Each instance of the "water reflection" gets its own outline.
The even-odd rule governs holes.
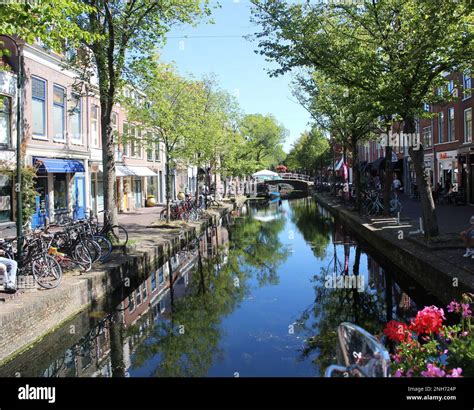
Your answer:
[[[0,374],[12,376],[19,370],[24,375],[54,377],[205,376],[319,376],[335,358],[336,327],[340,322],[351,321],[374,333],[380,332],[382,323],[393,317],[410,317],[418,304],[432,303],[416,285],[400,272],[393,272],[381,263],[364,244],[356,241],[344,227],[312,199],[304,199],[248,207],[240,213],[220,221],[218,225],[207,229],[200,238],[151,272],[147,280],[107,312],[98,312],[99,320],[72,346],[58,345],[53,358],[49,359],[43,355],[37,364],[49,360],[47,366],[34,370],[28,357],[21,357],[0,370]],[[35,348],[41,354],[41,345]]]

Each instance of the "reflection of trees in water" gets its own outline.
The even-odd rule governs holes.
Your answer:
[[[386,319],[386,303],[384,293],[380,292],[367,291],[359,292],[357,288],[347,289],[338,289],[325,287],[326,275],[333,276],[332,266],[322,268],[319,275],[314,276],[312,281],[315,293],[315,300],[302,314],[299,320],[298,332],[302,333],[307,343],[301,354],[301,359],[316,355],[314,362],[322,375],[327,366],[336,363],[336,354],[337,326],[341,323],[347,321],[358,325],[373,334],[380,333],[381,325]],[[352,273],[347,272],[348,275],[359,275],[360,249],[356,251],[356,258]],[[344,271],[338,274],[344,276]]]
[[[283,215],[277,208],[273,210],[269,210],[265,214],[274,216],[272,220],[262,221],[258,220],[252,217],[242,220],[234,228],[231,233],[231,244],[232,254],[236,256],[241,270],[244,268],[248,275],[254,273],[260,286],[268,285],[275,285],[279,283],[278,269],[279,265],[287,259],[290,253],[288,248],[283,245],[279,238],[280,233],[283,231],[286,221]]]
[[[214,360],[219,354],[218,345],[221,335],[219,326],[223,317],[229,314],[242,299],[246,292],[245,283],[245,277],[232,269],[231,257],[229,257],[229,265],[223,266],[219,272],[215,273],[214,264],[215,260],[208,263],[203,264],[203,275],[193,275],[189,284],[190,290],[188,296],[175,300],[168,319],[161,318],[154,324],[148,339],[137,347],[134,358],[134,367],[139,367],[155,356],[157,364],[153,376],[205,376]],[[202,292],[203,282],[207,288]],[[237,287],[235,278],[239,279]]]
[[[289,202],[292,212],[291,219],[303,236],[305,240],[311,247],[315,256],[322,260],[326,255],[326,249],[330,241],[333,227],[333,217],[315,201],[310,198],[305,198]]]
[[[222,252],[217,253],[216,258],[206,261],[200,260],[196,274],[192,275],[187,296],[174,302],[169,320],[159,319],[150,331],[150,335],[146,341],[137,346],[134,356],[134,368],[140,367],[150,360],[156,363],[153,376],[205,376],[215,360],[223,355],[218,347],[221,336],[220,324],[223,318],[231,313],[249,291],[247,282],[254,272],[260,285],[278,283],[277,266],[288,257],[288,251],[284,250],[277,236],[282,231],[285,223],[284,219],[277,219],[267,222],[260,222],[247,217],[237,222],[229,233],[230,246],[225,265],[222,261]],[[217,264],[222,269],[214,269]]]

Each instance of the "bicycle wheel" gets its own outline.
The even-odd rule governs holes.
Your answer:
[[[73,254],[72,258],[82,266],[85,272],[91,271],[90,270],[92,266],[92,258],[90,253],[88,249],[85,244],[81,243],[80,243],[78,244],[77,244],[73,252]]]
[[[85,245],[90,254],[92,261],[92,263],[99,261],[99,260],[101,256],[101,248],[99,244],[95,241],[89,238],[85,239],[84,238],[81,242]]]
[[[44,255],[37,259],[32,262],[32,273],[34,278],[38,285],[44,288],[49,289],[56,288],[60,283],[62,279],[62,270],[57,260],[49,255]]]
[[[123,227],[119,225],[114,225],[109,228],[108,229],[105,236],[110,242],[113,246],[125,246],[128,242],[128,234],[127,230]]]
[[[112,251],[112,245],[110,241],[105,237],[101,235],[95,235],[91,238],[98,243],[101,248],[101,254],[100,261],[102,262],[106,261],[109,257]]]

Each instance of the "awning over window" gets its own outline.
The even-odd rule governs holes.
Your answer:
[[[149,168],[148,167],[136,166],[129,166],[117,165],[116,168],[116,176],[118,177],[137,176],[157,176],[157,174]]]
[[[136,166],[127,166],[134,174],[136,176],[157,176],[157,174],[149,168],[148,167]]]
[[[116,169],[116,177],[120,177],[135,176],[135,175],[129,168],[125,166],[117,165],[115,171]]]
[[[40,173],[70,173],[83,172],[85,171],[83,163],[81,161],[72,159],[41,158],[34,158],[34,163],[36,167],[37,165]]]

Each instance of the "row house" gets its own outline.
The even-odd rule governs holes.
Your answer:
[[[87,211],[100,212],[103,208],[103,175],[100,118],[100,103],[95,93],[77,91],[79,73],[73,69],[65,67],[61,56],[52,52],[37,44],[31,45],[22,45],[24,61],[24,79],[21,108],[23,129],[23,139],[25,143],[24,164],[37,167],[36,189],[38,194],[35,214],[32,221],[33,227],[42,224],[47,216],[52,222],[59,213],[67,213],[77,219],[84,217]],[[117,103],[112,113],[112,126],[116,133],[134,135],[137,139],[116,147],[117,205],[118,211],[125,212],[145,206],[148,195],[153,195],[158,203],[165,203],[165,158],[163,144],[157,143],[153,146],[140,143],[142,130],[138,126],[127,121],[127,112]],[[10,51],[10,55],[4,55],[0,61],[0,163],[14,166],[16,151],[16,80],[18,70],[15,45],[6,37],[1,39]],[[0,175],[0,223],[14,220],[14,193],[12,180],[6,175]],[[97,87],[94,80],[88,87],[93,90]]]
[[[424,149],[425,170],[429,173],[433,188],[439,183],[444,188],[451,186],[455,190],[461,191],[465,196],[468,203],[474,204],[474,179],[471,175],[474,171],[474,146],[472,138],[473,129],[472,122],[473,101],[472,94],[472,72],[468,70],[464,72],[455,72],[445,76],[447,81],[447,91],[453,95],[452,101],[443,104],[433,105],[425,104],[424,110],[432,114],[430,119],[417,119],[416,124],[416,131]],[[394,168],[401,180],[402,178],[407,194],[416,194],[416,177],[413,164],[409,155],[408,146],[401,145],[393,147],[392,161],[399,163]],[[385,155],[385,148],[379,141],[369,141],[358,145],[360,161],[368,165],[364,168],[376,173]],[[400,124],[395,124],[391,132],[400,134],[402,130]],[[443,91],[439,89],[435,91],[439,94]]]

